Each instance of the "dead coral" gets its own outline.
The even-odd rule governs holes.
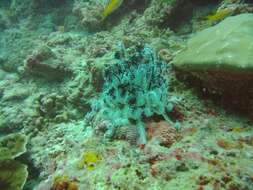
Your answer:
[[[91,30],[96,30],[100,28],[101,28],[102,21],[101,20],[101,15],[103,8],[103,1],[91,1],[87,2],[79,1],[75,1],[73,11],[76,16],[80,19],[81,24]]]
[[[38,76],[42,76],[48,79],[53,79],[59,81],[64,80],[64,79],[69,77],[72,75],[72,71],[59,63],[57,63],[57,58],[50,48],[46,46],[43,46],[40,48],[27,58],[25,66],[28,72]]]
[[[62,95],[59,95],[55,93],[52,93],[50,94],[43,95],[43,94],[38,97],[36,102],[35,107],[37,111],[38,115],[42,117],[44,121],[48,119],[57,122],[67,121],[68,119],[68,114],[66,110],[64,109],[67,105],[67,100],[66,96]]]
[[[84,50],[86,54],[87,54],[89,58],[95,58],[104,56],[107,53],[111,50],[114,43],[117,38],[117,37],[110,32],[105,31],[94,34],[91,38],[90,36],[85,43],[85,48]]]
[[[86,72],[80,72],[80,73],[73,81],[69,88],[68,93],[68,98],[67,96],[68,101],[74,105],[78,108],[84,110],[88,110],[90,98],[94,96],[95,92],[93,87],[90,82],[90,77],[88,73]]]
[[[52,1],[48,0],[12,0],[10,4],[10,11],[12,12],[13,16],[18,17],[31,15],[35,15],[37,13],[42,13],[46,12],[46,10],[54,8],[58,6],[59,7],[64,5],[68,2],[65,0],[56,0]]]
[[[157,123],[153,122],[154,123],[148,123],[147,125],[147,129],[148,137],[151,139],[155,139],[159,141],[160,145],[164,146],[169,147],[174,143],[182,138],[181,134],[173,127],[166,122],[161,122]]]
[[[90,106],[90,100],[95,96],[96,96],[99,91],[101,91],[104,81],[103,74],[105,67],[108,62],[108,60],[112,59],[110,55],[108,56],[110,57],[106,56],[95,59],[92,58],[87,60],[87,64],[78,72],[75,78],[71,83],[69,87],[68,96],[68,101],[69,101],[73,104],[79,108],[83,110],[88,111],[88,110]]]
[[[53,186],[49,189],[52,190],[78,190],[78,187],[75,181],[71,179],[67,176],[59,176],[55,178],[54,181]]]
[[[39,76],[43,76],[49,79],[54,79],[58,81],[62,80],[67,77],[69,77],[72,73],[71,71],[67,70],[66,69],[59,66],[53,66],[46,64],[44,64],[40,62],[33,57],[29,57],[31,58],[28,58],[26,66],[27,66],[28,71],[29,71],[34,74]]]

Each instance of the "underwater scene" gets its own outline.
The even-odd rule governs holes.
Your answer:
[[[0,190],[253,190],[253,0],[0,0]]]

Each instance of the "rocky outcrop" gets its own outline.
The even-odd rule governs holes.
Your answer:
[[[177,72],[178,78],[186,78],[187,81],[201,88],[206,95],[211,95],[219,105],[228,108],[232,108],[237,111],[239,110],[248,112],[252,118],[253,92],[253,29],[253,14],[240,14],[240,15],[229,17],[218,24],[202,31],[196,34],[190,39],[188,41],[185,49],[178,53],[173,60],[173,64]]]
[[[190,73],[204,81],[207,87],[218,89],[221,91],[243,91],[253,87],[252,85],[253,77],[253,24],[253,14],[241,14],[241,15],[230,17],[215,26],[202,31],[198,33],[189,40],[185,49],[176,55],[173,61],[174,67],[178,70]]]

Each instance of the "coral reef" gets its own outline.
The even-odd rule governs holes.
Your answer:
[[[115,11],[122,5],[123,1],[121,0],[117,0],[115,1],[109,1],[109,2],[104,8],[101,15],[102,19],[103,20],[104,20],[111,14]]]
[[[251,52],[252,46],[252,36],[253,28],[251,24],[253,21],[252,14],[242,14],[228,18],[216,25],[198,33],[188,41],[187,46],[184,50],[175,57],[174,62],[174,66],[179,70],[192,74],[204,83],[200,84],[210,91],[210,93],[219,94],[224,94],[224,100],[228,98],[232,101],[226,105],[232,105],[239,109],[246,110],[250,108],[249,103],[251,106],[251,93],[252,89],[251,85],[253,77],[252,72],[252,56]],[[232,99],[237,99],[243,96],[242,100],[237,103],[237,101]]]
[[[146,5],[151,1],[149,0],[139,0],[123,1],[119,0],[115,1],[104,1],[106,0],[100,1],[89,1],[77,0],[79,1],[75,1],[73,11],[80,21],[80,24],[84,26],[87,29],[91,31],[98,31],[105,28],[110,27],[119,21],[119,18],[122,18],[126,13],[131,12],[135,10],[141,9],[139,10],[145,9]],[[110,14],[113,18],[109,19],[108,18]],[[108,19],[111,22],[107,22]]]
[[[24,135],[18,133],[16,134],[12,134],[5,136],[0,139],[0,159],[3,160],[9,159],[13,159],[17,157],[25,152],[26,152],[27,137]]]
[[[76,1],[74,5],[74,9],[73,10],[74,14],[76,14],[80,20],[81,24],[87,27],[91,30],[96,30],[100,28],[101,28],[102,21],[101,18],[101,14],[103,9],[104,1],[90,1],[86,2],[80,1]]]
[[[23,0],[13,0],[10,2],[9,9],[10,13],[11,11],[12,16],[16,18],[32,15],[34,15],[34,12],[38,11],[40,13],[46,12],[48,10],[46,9],[51,9],[59,6],[59,7],[67,3],[67,1],[65,0],[57,0],[53,2],[52,2],[48,0],[38,0],[40,1],[34,0],[30,0],[32,1],[27,0],[21,1]]]
[[[45,46],[40,48],[35,52],[34,51],[33,55],[28,58],[25,66],[26,66],[28,71],[35,74],[43,76],[48,79],[63,80],[72,75],[72,72],[68,69],[66,67],[65,69],[63,65],[58,63],[54,63],[52,64],[53,61],[52,60],[54,57],[55,56],[49,47]],[[42,62],[48,62],[51,64],[44,63]]]
[[[206,35],[206,41],[202,41],[195,46],[189,43],[194,37],[196,32],[206,29],[211,30],[230,20],[235,20],[244,13],[253,13],[252,0],[141,0],[117,1],[121,6],[114,6],[103,16],[103,12],[112,1],[102,0],[1,0],[0,5],[0,159],[0,189],[71,190],[83,189],[96,190],[100,189],[111,190],[144,189],[197,190],[248,190],[253,189],[253,150],[253,136],[252,121],[237,113],[241,107],[250,108],[252,104],[244,102],[246,98],[252,100],[252,92],[243,90],[252,88],[247,76],[251,69],[239,76],[233,76],[231,72],[216,74],[205,72],[204,60],[214,51],[224,48],[215,58],[227,57],[226,64],[214,65],[222,70],[229,70],[225,65],[232,63],[229,59],[230,43],[221,38],[217,39],[220,43],[206,49],[202,45],[211,44],[216,32]],[[190,68],[172,67],[173,59],[188,50],[206,52],[200,59],[203,70],[194,73]],[[236,65],[247,58],[245,44],[235,45],[244,42],[246,29],[250,22],[239,27],[240,21],[223,29],[221,34],[225,34],[234,25],[238,38],[230,37],[237,49],[231,52],[239,57]],[[244,103],[236,109],[236,114],[227,107],[222,107],[225,101],[231,106],[235,102]],[[241,90],[240,95],[233,90],[234,85]],[[242,72],[236,66],[232,72]],[[118,42],[123,42],[124,46],[117,47]],[[193,55],[192,60],[199,58]],[[225,94],[231,89],[232,93]]]
[[[37,132],[38,134],[31,138],[31,144],[36,144],[36,146],[32,146],[29,151],[31,155],[31,159],[34,165],[37,169],[41,171],[39,176],[42,178],[52,175],[59,166],[62,159],[68,160],[67,154],[72,155],[73,151],[79,151],[75,154],[75,158],[71,158],[70,160],[74,160],[78,159],[83,152],[79,152],[83,149],[80,148],[82,144],[90,135],[87,131],[87,129],[82,122],[78,123],[80,122],[75,123],[64,123],[54,124],[54,125],[50,123],[50,130],[42,128],[42,130]],[[53,135],[51,130],[54,130]]]
[[[105,81],[102,94],[101,95],[100,100],[94,100],[92,107],[92,112],[87,116],[90,117],[95,114],[95,123],[105,120],[109,121],[109,122],[105,136],[113,137],[117,128],[130,125],[137,125],[138,129],[140,144],[145,144],[146,140],[145,129],[143,125],[144,119],[155,115],[159,115],[169,122],[170,120],[167,114],[172,110],[177,98],[169,95],[169,77],[167,76],[168,68],[166,64],[157,60],[156,56],[151,48],[147,46],[142,50],[131,55],[127,55],[126,50],[122,43],[120,50],[115,55],[118,60],[116,64],[109,65],[105,72]]]
[[[20,162],[13,160],[3,160],[5,161],[0,161],[0,186],[2,190],[18,190],[23,189],[23,188],[28,176],[27,167],[26,165],[20,163]]]
[[[52,190],[78,190],[78,188],[76,184],[73,180],[71,180],[66,176],[58,176],[54,179],[54,183],[53,186],[49,189]]]
[[[115,40],[115,36],[108,32],[104,31],[103,31],[87,39],[85,46],[85,52],[89,57],[90,58],[95,58],[102,57],[111,50],[112,50],[112,45],[114,44],[110,43],[114,40]]]
[[[91,150],[89,151],[84,152],[81,159],[78,164],[78,169],[82,169],[85,168],[90,171],[94,170],[96,166],[96,164],[98,164],[101,160],[102,159],[100,155],[96,152]]]
[[[68,119],[68,114],[69,114],[66,109],[64,104],[66,103],[66,97],[63,95],[59,95],[55,93],[51,93],[53,94],[44,95],[40,95],[38,98],[35,106],[37,110],[38,114],[39,117],[45,119],[49,119],[53,120],[57,122],[67,121]]]
[[[169,147],[175,142],[179,141],[182,137],[179,132],[177,132],[176,128],[169,125],[168,123],[164,122],[160,122],[158,123],[148,123],[146,129],[147,127],[147,131],[148,137],[149,139],[153,139],[158,140],[160,145],[164,146]]]
[[[22,154],[26,151],[27,137],[24,135],[17,133],[15,134],[11,134],[0,138],[0,185],[1,189],[6,190],[11,190],[9,189],[18,190],[23,189],[23,187],[28,177],[27,166],[15,160],[14,159]]]
[[[197,71],[202,69],[207,71],[212,70],[216,70],[220,69],[220,72],[242,72],[246,70],[250,71],[252,67],[250,62],[251,58],[249,53],[251,45],[251,39],[252,27],[250,23],[252,22],[252,14],[243,14],[231,17],[224,20],[224,21],[213,27],[211,27],[198,33],[192,38],[188,41],[187,48],[175,57],[174,65],[179,67],[179,68],[191,71]],[[206,39],[211,33],[215,34],[210,39]],[[238,54],[242,54],[245,55],[241,58],[238,58]],[[191,51],[191,50],[197,46],[200,49]],[[244,47],[240,53],[238,47]],[[201,59],[202,56],[206,56],[204,60]],[[243,39],[239,34],[243,34]],[[229,52],[230,56],[226,56]],[[226,46],[221,46],[225,43]],[[238,27],[242,25],[245,27]],[[234,40],[239,42],[233,42]],[[240,38],[240,41],[237,40]],[[205,45],[208,43],[208,46]]]

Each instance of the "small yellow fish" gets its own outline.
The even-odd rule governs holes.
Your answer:
[[[81,160],[77,163],[77,168],[80,169],[86,168],[89,172],[90,171],[94,170],[96,166],[102,159],[102,158],[99,153],[96,153],[98,152],[91,150],[87,150],[89,151],[85,151],[82,156]]]
[[[101,15],[102,19],[102,21],[106,19],[109,15],[120,7],[123,1],[124,0],[110,0],[104,9]]]
[[[226,9],[217,10],[217,12],[212,15],[207,16],[206,19],[211,22],[215,22],[223,19],[227,17],[228,16],[230,16],[233,11],[233,9],[226,8]]]

